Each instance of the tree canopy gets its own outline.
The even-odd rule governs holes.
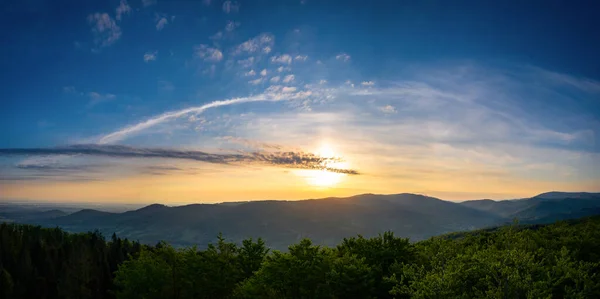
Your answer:
[[[290,246],[287,251],[271,251],[261,239],[248,239],[238,244],[228,241],[220,235],[217,242],[203,249],[194,247],[176,248],[164,242],[149,246],[112,236],[108,241],[98,232],[70,234],[58,229],[49,229],[26,225],[0,224],[0,298],[175,298],[290,298],[294,299],[325,298],[600,298],[600,216],[542,226],[520,226],[516,224],[488,230],[446,235],[415,243],[388,232],[369,238],[358,236],[344,239],[338,246],[332,248],[316,245],[306,238]]]

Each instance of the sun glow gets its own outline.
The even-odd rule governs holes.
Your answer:
[[[302,171],[300,175],[303,176],[310,185],[323,188],[332,187],[340,183],[343,178],[346,174],[334,172],[323,169],[319,170],[310,170]],[[323,144],[315,153],[317,155],[324,158],[338,158],[340,157],[336,152],[331,146],[327,144]],[[344,162],[329,161],[324,163],[323,168],[329,168],[344,169],[348,168],[348,164]]]

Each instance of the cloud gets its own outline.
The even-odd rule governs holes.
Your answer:
[[[165,17],[163,17],[159,19],[156,24],[156,29],[159,31],[163,29],[169,22],[168,21]]]
[[[341,53],[336,56],[336,59],[340,61],[347,62],[351,59],[351,56],[345,53]]]
[[[169,24],[169,22],[166,16],[162,16],[158,14],[156,14],[155,17],[156,27],[157,31],[161,31],[165,26]]]
[[[254,57],[248,57],[250,58],[239,60],[238,59],[237,63],[244,68],[248,68],[253,66],[255,59]]]
[[[269,33],[263,33],[247,41],[242,43],[235,47],[233,51],[233,55],[248,54],[252,54],[258,52],[265,53],[263,54],[268,54],[271,50],[274,45],[274,36]]]
[[[218,140],[224,140],[228,142],[242,145],[246,147],[264,150],[281,150],[284,148],[280,145],[255,141],[248,139],[238,137],[230,136],[224,136],[222,137],[217,137]]]
[[[251,164],[301,169],[306,169],[323,170],[331,172],[356,175],[360,173],[353,169],[334,168],[327,166],[344,160],[338,157],[322,157],[312,153],[300,152],[261,152],[239,153],[232,154],[226,153],[210,153],[193,150],[187,150],[156,148],[146,148],[116,145],[109,145],[87,144],[85,145],[73,145],[64,147],[48,148],[18,148],[0,149],[0,155],[5,156],[25,155],[32,156],[76,156],[80,155],[119,158],[170,159],[178,159],[198,161],[209,163],[233,165],[240,164]]]
[[[218,62],[222,60],[223,58],[223,54],[219,49],[210,47],[206,45],[203,44],[195,47],[195,52],[196,56],[210,62]]]
[[[538,74],[558,84],[574,87],[582,91],[590,93],[600,93],[600,82],[591,79],[585,78],[578,78],[574,76],[569,75],[550,71],[538,68],[533,67],[532,69]]]
[[[509,72],[460,67],[456,68],[423,68],[403,75],[402,79],[387,78],[383,87],[379,81],[370,87],[365,78],[352,77],[353,81],[335,86],[320,80],[324,76],[298,68],[294,81],[308,82],[307,85],[283,84],[281,80],[287,73],[279,74],[274,86],[260,85],[268,90],[257,98],[248,97],[232,103],[245,106],[225,110],[251,112],[243,116],[233,113],[224,119],[220,110],[201,116],[213,122],[201,125],[210,135],[193,132],[187,120],[189,116],[206,111],[201,107],[192,107],[192,111],[175,111],[147,119],[96,139],[114,143],[139,133],[169,130],[169,141],[191,145],[202,144],[208,147],[204,138],[234,132],[237,136],[275,142],[284,146],[310,147],[322,138],[329,138],[331,144],[341,151],[352,166],[372,175],[389,177],[395,184],[434,184],[452,178],[460,181],[470,173],[476,181],[486,181],[485,177],[502,173],[536,179],[558,174],[543,173],[532,165],[551,164],[553,168],[578,173],[580,166],[574,163],[597,165],[598,158],[588,158],[586,151],[599,151],[594,139],[598,131],[597,123],[588,121],[593,114],[591,108],[581,112],[581,89],[579,85],[544,77],[537,73]],[[274,110],[264,109],[266,104],[255,105],[242,103],[265,101],[268,93],[279,94],[285,103],[270,104]],[[255,76],[270,62],[263,59],[254,61]],[[546,109],[558,99],[565,102],[559,113]],[[302,92],[312,92],[311,96],[288,101],[284,95],[289,92],[292,99]],[[276,69],[272,64],[267,78],[275,79]],[[243,82],[258,77],[241,77]],[[332,77],[330,81],[339,82],[342,78]],[[421,174],[426,170],[433,170],[433,174]],[[178,127],[183,122],[187,128]],[[588,169],[587,173],[599,173]],[[275,86],[279,84],[295,86]]]
[[[275,76],[271,78],[270,81],[272,83],[276,83],[280,81],[280,77],[279,76]]]
[[[98,143],[101,144],[113,143],[124,139],[131,135],[147,129],[167,121],[192,113],[199,114],[208,109],[224,106],[253,102],[276,101],[292,100],[305,98],[311,95],[309,92],[303,91],[291,94],[285,94],[274,92],[270,92],[248,97],[234,98],[225,100],[215,101],[201,106],[193,107],[176,111],[168,112],[130,126],[125,127],[119,130],[103,136],[99,138]]]
[[[267,75],[267,71],[268,70],[264,69],[260,72],[261,76],[266,76]]]
[[[228,14],[231,13],[238,12],[240,7],[240,5],[239,3],[235,1],[230,1],[228,0],[224,2],[222,8],[224,12]]]
[[[229,21],[228,22],[225,28],[225,29],[227,32],[231,32],[233,31],[240,26],[240,24],[239,22]]]
[[[157,4],[157,0],[142,0],[142,3],[144,7],[146,7],[150,6],[155,5]]]
[[[277,68],[277,70],[278,72],[291,71],[291,69],[292,68],[288,67],[281,66]]]
[[[150,52],[146,52],[143,57],[144,62],[154,61],[156,60],[158,51],[148,51]]]
[[[294,81],[295,77],[292,73],[291,75],[286,75],[282,81],[284,83],[288,83]]]
[[[305,61],[309,58],[308,57],[307,55],[297,55],[294,59],[294,60],[299,61]]]
[[[249,84],[254,85],[258,85],[264,82],[264,78],[260,78],[256,79],[248,81]]]
[[[130,6],[128,4],[126,0],[121,0],[119,5],[116,9],[116,20],[120,21],[121,20],[123,15],[127,14],[128,15],[130,14],[132,10]]]
[[[284,54],[280,56],[275,56],[271,57],[271,62],[275,63],[286,64],[291,64],[292,61],[292,57],[291,56],[287,54]]]
[[[361,84],[361,85],[366,86],[373,86],[376,84],[372,81],[363,81]]]
[[[251,70],[249,71],[245,73],[244,72],[244,76],[255,76],[256,74],[257,73],[253,70]]]
[[[113,44],[119,39],[121,35],[121,31],[120,27],[116,24],[115,20],[110,17],[107,13],[95,13],[90,15],[89,15],[87,19],[89,24],[92,26],[92,32],[94,36],[94,43],[98,48],[107,47]]]
[[[89,100],[90,98],[89,107],[94,106],[102,102],[109,101],[114,99],[117,97],[113,94],[108,93],[106,94],[101,94],[97,92],[89,92],[88,94]]]
[[[74,86],[66,86],[64,87],[63,88],[63,92],[66,93],[76,93],[76,90]]]
[[[213,35],[209,37],[209,39],[214,40],[219,40],[223,38],[223,32],[221,31],[219,31]]]
[[[390,105],[386,105],[386,106],[379,107],[379,110],[383,112],[388,114],[395,113],[396,113],[396,109],[395,107]]]
[[[16,169],[28,170],[32,170],[38,172],[51,172],[56,174],[60,173],[62,174],[70,172],[94,172],[96,168],[102,166],[98,164],[79,164],[65,163],[66,158],[70,157],[66,155],[55,155],[51,156],[34,157],[26,159],[22,161],[15,165]]]
[[[322,85],[328,83],[326,82],[328,81],[323,79],[319,81],[319,84]]]

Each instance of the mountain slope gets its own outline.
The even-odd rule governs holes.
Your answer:
[[[283,249],[303,238],[311,238],[316,244],[331,245],[339,243],[343,237],[356,235],[373,236],[386,231],[394,231],[398,236],[408,237],[414,241],[449,232],[470,230],[500,225],[517,218],[524,223],[545,223],[557,220],[600,214],[600,200],[595,199],[597,194],[576,194],[551,192],[527,199],[499,201],[481,200],[458,203],[416,194],[399,194],[387,195],[365,194],[344,198],[331,198],[296,201],[255,201],[230,204],[196,204],[172,207],[156,204],[132,211],[121,213],[102,212],[89,209],[61,217],[43,219],[35,223],[50,226],[60,226],[67,230],[80,232],[98,229],[106,236],[116,233],[121,236],[151,244],[164,240],[176,245],[198,245],[202,247],[215,240],[219,232],[236,242],[251,237],[262,237],[275,249]]]
[[[547,223],[565,219],[577,218],[586,216],[595,215],[600,211],[600,193],[590,193],[550,192],[546,192],[535,196],[531,198],[525,199],[497,201],[489,200],[475,200],[462,202],[461,205],[500,216],[509,219],[518,219],[523,222],[530,223]]]
[[[178,245],[196,245],[204,246],[213,241],[219,232],[234,240],[240,240],[250,237],[263,237],[275,248],[282,249],[302,238],[309,237],[319,244],[330,245],[336,244],[344,237],[360,234],[370,236],[390,230],[402,236],[417,240],[444,233],[460,230],[467,230],[496,224],[502,219],[494,214],[479,211],[459,204],[421,195],[409,194],[383,195],[366,194],[345,198],[334,198],[294,201],[256,201],[234,204],[197,204],[174,207],[159,205],[153,205],[137,210],[120,213],[112,213],[89,210],[84,210],[67,216],[42,221],[38,223],[49,226],[60,226],[71,231],[85,231],[98,229],[107,236],[115,232],[119,235],[152,244],[162,239]]]

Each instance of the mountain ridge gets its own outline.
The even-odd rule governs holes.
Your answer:
[[[554,199],[541,198],[537,196],[525,199],[499,201],[483,200],[453,202],[421,194],[404,193],[392,194],[375,194],[369,193],[346,197],[333,197],[293,201],[273,200],[209,204],[192,204],[177,206],[168,206],[161,204],[152,204],[135,210],[118,213],[103,212],[87,209],[65,216],[41,220],[36,223],[46,226],[59,226],[69,231],[81,232],[98,229],[106,235],[114,233],[149,244],[164,240],[179,246],[197,245],[202,247],[214,241],[219,232],[237,241],[250,237],[264,237],[275,249],[283,249],[302,238],[307,237],[322,245],[333,245],[349,235],[373,236],[389,230],[415,241],[446,233],[484,228],[504,224],[516,217],[532,223],[592,214],[600,210],[600,201],[581,199],[569,205],[568,199],[557,198],[563,196],[569,197],[571,193],[551,193]]]

